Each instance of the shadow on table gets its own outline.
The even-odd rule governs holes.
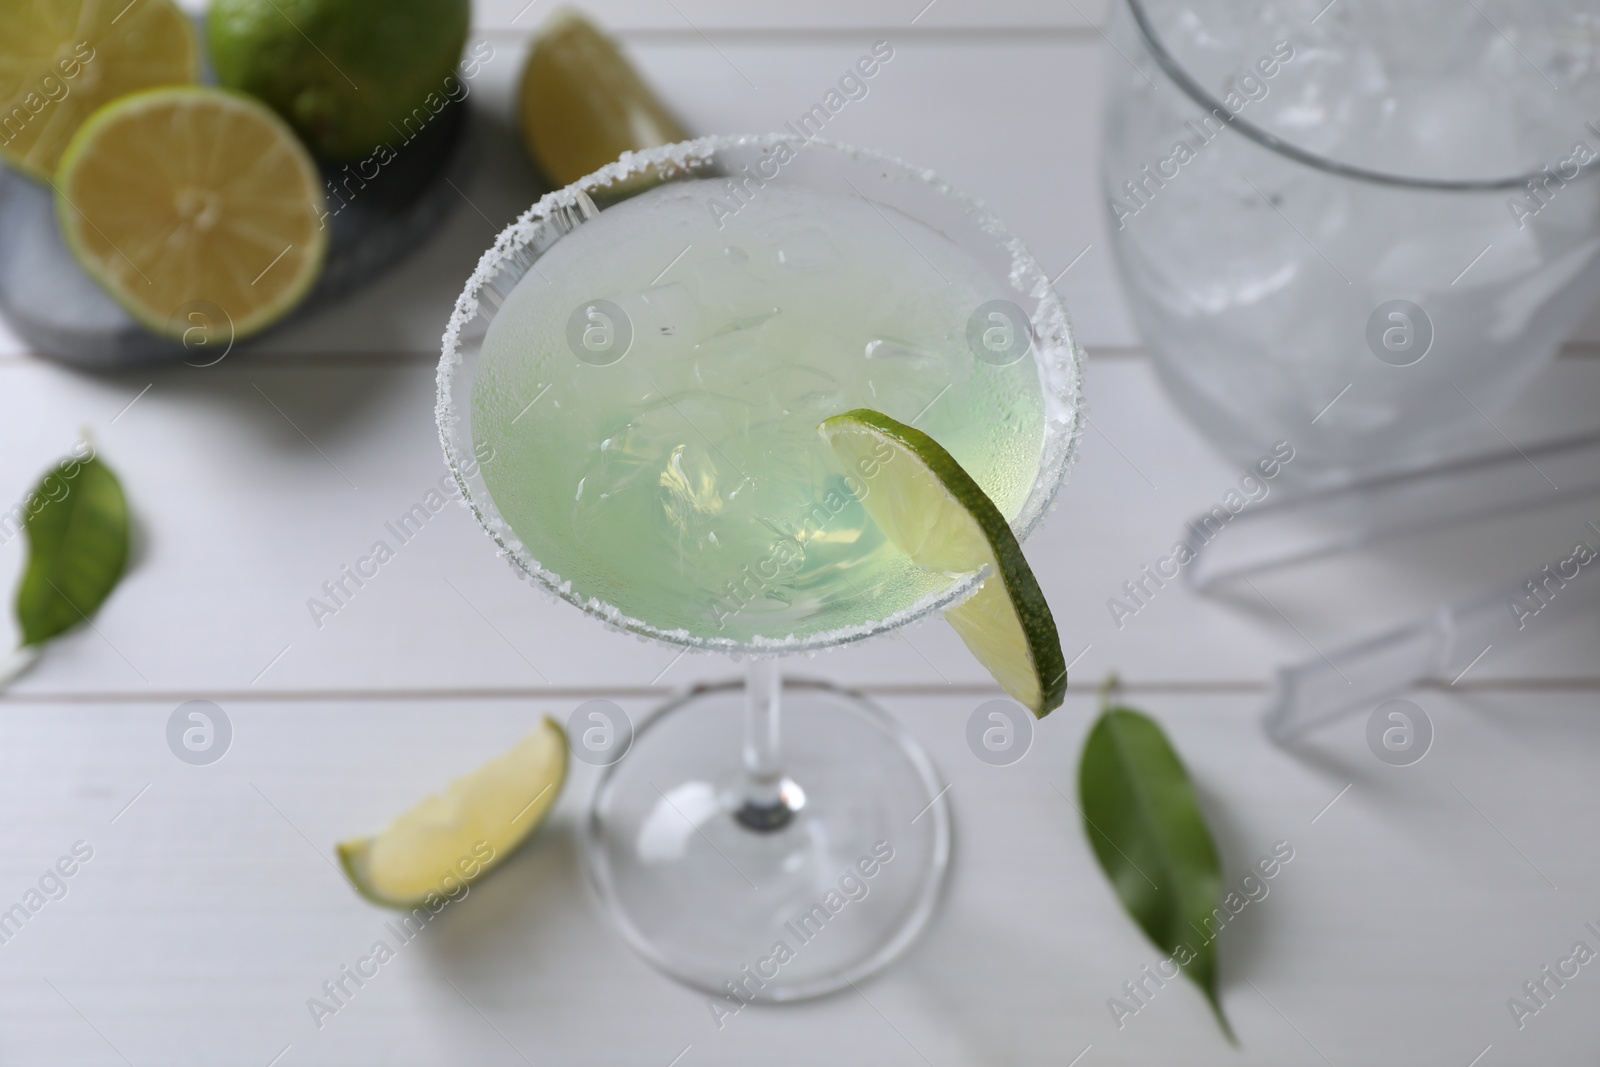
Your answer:
[[[590,904],[577,828],[563,821],[543,828],[506,864],[471,890],[471,906],[447,909],[424,943],[431,970],[466,990],[492,988],[547,988],[557,984],[582,985],[590,975],[597,984],[613,985],[618,967],[645,966],[629,953]]]

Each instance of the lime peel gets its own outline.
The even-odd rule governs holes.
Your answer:
[[[465,66],[457,68],[471,28],[471,0],[212,0],[207,15],[207,34],[211,57],[221,85],[255,96],[285,118],[319,157],[353,163],[414,134],[450,100],[466,99]]]

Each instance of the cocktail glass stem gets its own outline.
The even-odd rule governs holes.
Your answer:
[[[743,764],[742,801],[735,814],[738,821],[748,828],[761,832],[775,831],[788,824],[804,803],[803,795],[795,784],[783,776],[780,735],[782,683],[777,660],[770,658],[757,658],[749,661],[747,672]]]

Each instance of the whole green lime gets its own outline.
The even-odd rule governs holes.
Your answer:
[[[413,137],[449,100],[461,98],[467,90],[456,70],[470,25],[471,0],[213,0],[207,19],[212,60],[223,85],[258,97],[285,117],[316,155],[342,160],[362,159],[383,143],[394,145]]]

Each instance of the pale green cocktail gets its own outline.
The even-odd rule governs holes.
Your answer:
[[[480,522],[520,573],[588,613],[634,634],[747,656],[745,683],[696,685],[636,725],[620,706],[598,698],[575,705],[564,723],[574,759],[604,767],[582,825],[585,862],[602,907],[634,950],[665,972],[719,998],[747,974],[761,976],[744,1000],[791,1001],[845,989],[894,959],[930,920],[951,853],[948,784],[913,737],[865,696],[818,680],[781,677],[776,656],[887,632],[978,591],[960,612],[1000,599],[1018,627],[1014,583],[968,554],[913,552],[914,533],[978,520],[941,509],[949,499],[913,489],[925,455],[872,436],[823,439],[818,424],[856,408],[948,451],[998,507],[984,522],[1024,537],[1042,520],[1077,450],[1081,356],[1048,275],[997,217],[926,170],[823,140],[771,134],[709,137],[631,155],[544,198],[501,234],[465,286],[444,336],[436,416],[449,465]],[[816,938],[790,933],[798,917],[833,911],[831,890],[848,871],[872,881]],[[645,655],[606,674],[608,684],[658,684],[677,661]],[[962,575],[925,572],[911,558],[967,569]],[[592,684],[581,663],[554,684]],[[1019,655],[1039,666],[1031,630]]]
[[[752,645],[875,627],[949,588],[952,578],[921,571],[885,540],[858,502],[871,477],[842,471],[816,431],[822,419],[853,408],[871,407],[926,431],[952,453],[1008,518],[1015,518],[1039,474],[1046,406],[1034,358],[1009,362],[976,358],[968,331],[975,310],[1006,295],[988,272],[957,244],[906,215],[889,216],[864,199],[772,182],[744,201],[730,198],[726,182],[708,179],[667,184],[607,209],[552,246],[512,290],[489,326],[472,393],[472,422],[487,485],[503,519],[534,557],[580,597],[691,643]]]

